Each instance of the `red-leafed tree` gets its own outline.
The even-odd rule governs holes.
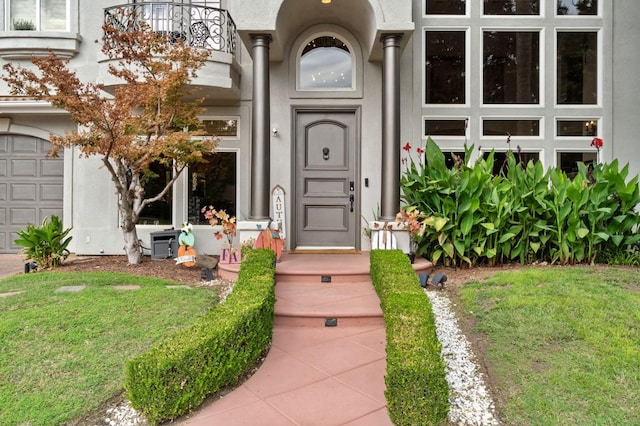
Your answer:
[[[214,152],[218,139],[197,137],[197,131],[189,130],[199,128],[201,123],[198,117],[202,100],[194,100],[193,87],[190,83],[204,64],[208,54],[206,50],[190,48],[181,41],[159,36],[140,20],[130,19],[131,24],[127,27],[105,24],[103,28],[102,51],[112,62],[108,72],[121,82],[111,93],[107,93],[103,84],[80,81],[75,72],[69,69],[68,62],[51,53],[45,57],[35,57],[31,60],[38,70],[5,64],[3,79],[8,83],[12,93],[50,102],[53,106],[67,111],[79,128],[62,136],[51,135],[52,156],[61,148],[78,147],[84,157],[98,155],[110,174],[116,190],[126,253],[130,264],[140,263],[141,257],[136,229],[139,216],[145,206],[164,197],[184,168],[191,163],[203,161],[203,153]],[[172,178],[158,194],[146,194],[142,183],[152,162],[160,162],[173,168]]]

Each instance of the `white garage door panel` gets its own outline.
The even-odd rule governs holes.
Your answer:
[[[46,158],[51,146],[48,141],[34,137],[18,135],[0,135],[0,176],[4,176],[0,185],[0,253],[20,252],[20,247],[14,245],[13,241],[17,238],[17,232],[25,228],[29,224],[41,224],[44,218],[49,217],[54,214],[62,218],[63,204],[63,185],[64,163],[62,158],[50,159]]]
[[[17,184],[13,183],[11,186],[11,194],[10,201],[29,201],[36,202],[36,188],[37,188],[35,183],[31,184]]]

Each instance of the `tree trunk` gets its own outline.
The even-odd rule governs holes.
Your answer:
[[[137,235],[137,230],[134,224],[129,230],[123,229],[123,233],[125,244],[124,248],[128,259],[128,264],[138,264],[141,262],[141,258],[140,247]]]

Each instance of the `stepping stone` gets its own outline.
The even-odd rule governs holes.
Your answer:
[[[0,293],[0,298],[5,297],[7,297],[24,293],[24,291],[13,291],[15,292]]]
[[[136,290],[140,289],[140,286],[138,285],[122,285],[118,286],[114,286],[114,289],[119,290],[127,291],[130,290]]]
[[[175,289],[182,288],[187,289],[191,289],[193,288],[187,285],[167,285],[166,288]]]
[[[62,286],[55,290],[55,292],[79,292],[85,289],[87,287],[85,286]]]

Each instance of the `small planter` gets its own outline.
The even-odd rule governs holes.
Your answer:
[[[241,248],[239,247],[233,251],[229,248],[222,248],[221,251],[219,263],[229,264],[240,263],[241,259]]]

